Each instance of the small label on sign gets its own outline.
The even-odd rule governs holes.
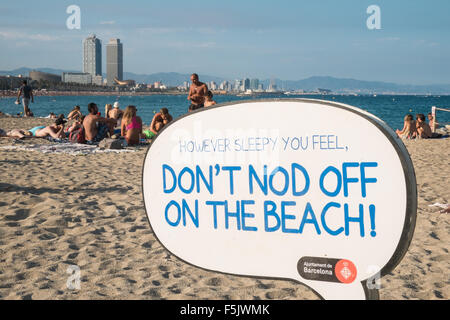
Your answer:
[[[304,279],[320,281],[335,282],[350,284],[356,279],[357,274],[357,270],[355,266],[351,261],[344,259],[340,259],[317,257],[302,257],[299,261],[297,267],[299,273]]]

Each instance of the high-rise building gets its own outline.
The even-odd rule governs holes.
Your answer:
[[[209,82],[208,87],[210,90],[215,90],[217,89],[217,85],[214,81],[210,81],[212,82]]]
[[[250,80],[249,78],[245,78],[243,81],[243,86],[242,91],[246,91],[246,90],[250,89]]]
[[[253,90],[258,90],[259,84],[259,79],[251,79],[250,82],[250,89]]]
[[[242,80],[236,79],[234,83],[234,88],[233,86],[234,91],[241,91]]]
[[[219,85],[219,89],[221,90],[230,91],[229,86],[230,88],[230,86],[229,82],[225,80],[226,81],[224,81]]]
[[[107,85],[115,85],[114,78],[117,78],[119,81],[123,80],[123,48],[122,44],[119,39],[111,39],[107,45],[106,51],[107,59]]]
[[[83,45],[83,73],[88,73],[94,76],[102,75],[102,56],[101,41],[94,34],[84,40]]]
[[[277,90],[277,86],[275,80],[276,79],[271,78],[269,86],[267,91],[272,92],[278,91]]]

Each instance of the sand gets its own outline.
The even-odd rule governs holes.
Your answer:
[[[281,280],[266,280],[220,274],[199,269],[184,263],[165,250],[154,237],[145,214],[141,192],[141,171],[146,148],[141,146],[135,152],[116,154],[100,154],[80,156],[0,149],[0,299],[290,299],[297,300],[318,298],[311,290],[293,281]],[[450,203],[450,139],[433,140],[405,141],[416,171],[418,187],[418,201],[417,224],[413,239],[407,254],[394,271],[381,279],[380,299],[450,299],[449,282],[450,267],[449,250],[449,215],[430,205],[436,203]],[[36,119],[0,118],[0,129],[29,128],[52,120]],[[79,267],[81,279],[79,290],[71,275],[74,266]],[[16,142],[10,139],[0,139],[0,146],[27,144],[35,141]]]

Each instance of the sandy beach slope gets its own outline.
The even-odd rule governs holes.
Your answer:
[[[141,146],[135,152],[116,154],[100,154],[81,156],[0,149],[0,299],[318,299],[310,289],[291,281],[253,279],[209,272],[187,265],[168,253],[155,239],[146,218],[141,192],[141,171],[146,148]],[[382,278],[381,299],[450,299],[449,214],[440,213],[438,207],[430,207],[431,203],[450,203],[450,139],[405,141],[414,163],[418,186],[418,214],[416,230],[410,249],[400,265],[390,274]],[[0,118],[0,129],[19,128],[28,129],[36,125],[52,121],[45,119]],[[71,290],[66,287],[70,276],[66,269],[74,265],[80,267],[81,277],[80,289]],[[0,146],[36,143],[36,141],[15,142],[11,139],[0,139]],[[50,143],[40,139],[39,143]]]

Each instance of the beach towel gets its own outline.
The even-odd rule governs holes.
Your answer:
[[[59,143],[55,144],[28,144],[18,145],[4,146],[0,149],[15,150],[34,151],[40,152],[46,154],[57,154],[80,155],[84,155],[100,153],[112,153],[135,152],[135,149],[122,149],[120,150],[102,149],[99,148],[95,145],[77,144],[71,143]]]

